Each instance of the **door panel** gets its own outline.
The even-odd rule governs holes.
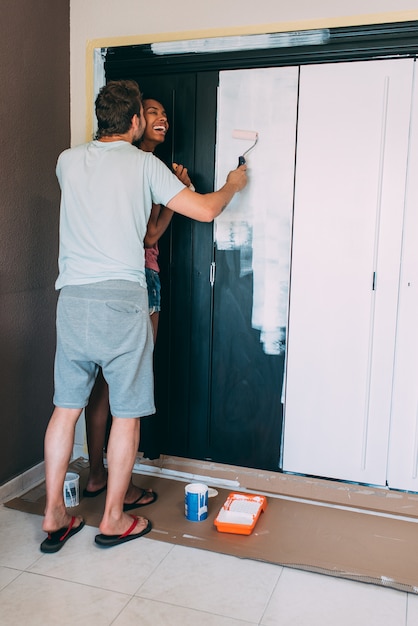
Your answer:
[[[398,283],[413,64],[412,59],[304,67],[301,71],[289,331],[284,448],[284,470],[383,485],[386,479]]]
[[[233,129],[250,129],[258,134],[258,141],[246,157],[249,183],[241,193],[237,194],[223,213],[215,221],[216,245],[216,278],[214,284],[214,341],[212,371],[212,393],[210,435],[211,458],[246,466],[274,470],[279,469],[282,425],[282,393],[288,308],[290,242],[293,202],[297,102],[299,69],[295,67],[254,69],[221,72],[218,102],[217,182],[221,185],[229,169],[237,163],[237,157],[253,145],[255,138],[240,140],[234,138]]]
[[[402,257],[399,294],[399,307],[397,329],[395,368],[392,408],[388,470],[388,485],[393,488],[418,492],[418,323],[418,210],[418,178],[416,174],[418,170],[418,82],[415,75],[409,156]]]
[[[217,275],[215,292],[213,342],[211,417],[209,428],[210,443],[209,448],[210,458],[217,461],[241,466],[275,470],[279,469],[282,416],[281,398],[284,363],[284,355],[266,355],[260,340],[260,332],[252,328],[251,321],[253,302],[253,275],[249,273],[242,277],[240,270],[240,251],[218,250],[216,254]]]

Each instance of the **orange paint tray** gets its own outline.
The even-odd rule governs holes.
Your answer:
[[[266,510],[267,504],[267,499],[265,496],[239,493],[230,493],[214,521],[216,528],[220,532],[249,535],[253,530],[262,511]]]

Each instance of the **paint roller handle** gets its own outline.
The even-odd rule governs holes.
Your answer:
[[[258,133],[254,131],[251,131],[234,129],[231,136],[235,139],[244,140],[248,141],[253,142],[248,149],[244,152],[242,156],[239,157],[238,163],[238,167],[242,165],[246,164],[245,155],[254,148],[257,143],[258,139]]]

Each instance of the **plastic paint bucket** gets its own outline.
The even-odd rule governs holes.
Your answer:
[[[192,483],[185,486],[185,516],[188,521],[202,521],[208,518],[208,486],[202,483]]]
[[[63,492],[65,504],[66,507],[73,507],[78,506],[79,502],[79,476],[77,473],[69,472],[65,475],[64,487]]]

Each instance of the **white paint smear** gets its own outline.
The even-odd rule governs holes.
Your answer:
[[[259,138],[257,144],[247,157],[249,183],[243,191],[235,196],[226,210],[215,222],[215,240],[219,250],[241,250],[241,275],[253,272],[253,296],[252,327],[260,331],[260,339],[267,354],[279,355],[285,351],[288,308],[291,232],[293,197],[298,77],[298,69],[294,67],[226,71],[221,73],[218,97],[217,149],[216,158],[216,182],[219,189],[230,170],[237,166],[239,156],[252,145],[253,141],[233,138],[233,131],[237,129],[258,132]]]

